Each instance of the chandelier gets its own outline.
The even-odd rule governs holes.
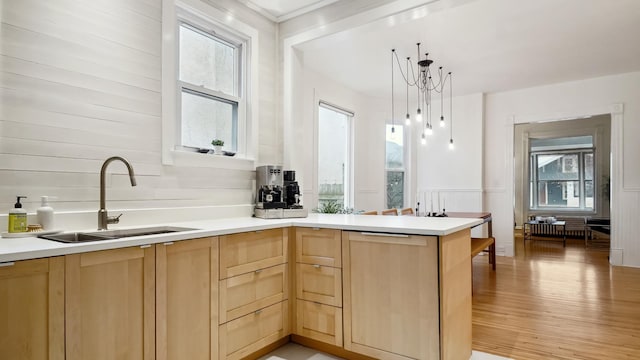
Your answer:
[[[395,68],[394,63],[395,61],[406,86],[406,112],[405,125],[411,126],[411,116],[409,110],[409,97],[410,87],[415,87],[417,92],[417,108],[415,114],[415,122],[420,125],[422,131],[421,136],[421,144],[426,145],[428,136],[433,134],[432,97],[440,96],[440,127],[445,127],[444,100],[445,87],[447,86],[449,91],[449,125],[450,131],[449,148],[454,149],[452,132],[453,128],[452,105],[452,72],[443,73],[443,66],[438,67],[438,71],[432,74],[431,67],[433,60],[429,59],[427,53],[421,59],[420,43],[417,43],[417,65],[414,67],[410,57],[406,57],[406,64],[404,72],[401,64],[395,49],[391,49],[391,81],[392,133],[395,132],[394,71]]]

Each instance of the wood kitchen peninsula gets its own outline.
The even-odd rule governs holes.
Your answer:
[[[0,312],[12,317],[0,317],[0,339],[11,339],[11,344],[0,340],[0,352],[10,358],[33,359],[70,359],[97,351],[107,343],[129,342],[128,351],[117,353],[123,359],[173,359],[187,351],[190,359],[232,359],[255,358],[289,341],[293,341],[350,359],[468,359],[471,355],[471,295],[470,228],[482,222],[478,219],[389,217],[314,214],[302,219],[265,220],[252,218],[202,220],[171,224],[200,230],[78,244],[61,244],[38,238],[2,239],[0,247]],[[123,281],[111,276],[113,270],[128,277],[127,287],[120,290],[123,300],[103,301],[109,294],[94,281]],[[97,318],[90,309],[101,309],[113,324],[126,324],[134,334],[145,334],[124,339],[117,327],[84,320]],[[45,259],[42,280],[20,275],[33,259]],[[33,325],[18,333],[11,332],[12,326],[28,320]],[[140,317],[128,318],[133,308]],[[77,336],[80,330],[95,337]],[[38,293],[38,302],[26,301]],[[11,291],[28,287],[29,291]],[[38,305],[38,312],[28,307]]]

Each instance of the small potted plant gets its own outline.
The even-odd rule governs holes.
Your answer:
[[[222,155],[222,148],[224,145],[224,141],[219,139],[213,139],[211,143],[214,149],[214,154],[218,155]]]

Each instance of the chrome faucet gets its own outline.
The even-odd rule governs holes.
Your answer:
[[[114,156],[109,158],[103,163],[100,174],[100,208],[98,214],[98,230],[108,230],[108,224],[117,224],[121,215],[116,216],[108,216],[105,203],[105,175],[107,166],[114,160],[119,160],[125,164],[128,170],[130,181],[132,186],[137,186],[134,171],[132,167],[127,160],[119,156]]]

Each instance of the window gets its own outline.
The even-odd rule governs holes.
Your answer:
[[[224,149],[238,151],[238,128],[242,125],[238,115],[244,112],[242,60],[243,46],[240,42],[197,27],[182,21],[179,27],[179,63],[178,86],[180,93],[180,145],[189,148],[211,148],[211,140],[216,139],[224,140]]]
[[[351,180],[351,125],[353,113],[325,103],[320,102],[318,110],[318,165],[317,169],[318,189],[318,205],[331,201],[335,201],[345,207],[352,207]]]
[[[166,165],[208,167],[251,170],[255,168],[253,159],[258,146],[258,111],[259,97],[258,84],[259,34],[257,29],[212,6],[203,0],[163,0],[162,27],[162,163]],[[211,149],[213,138],[224,141],[223,149],[238,154],[232,158],[202,155],[195,151],[202,148]]]
[[[386,208],[404,208],[405,171],[404,162],[404,129],[402,125],[398,125],[394,126],[387,124],[386,129],[386,195],[387,197]],[[391,131],[394,127],[394,132]]]
[[[594,186],[593,182],[594,168],[594,149],[592,136],[577,137],[549,139],[532,139],[530,155],[530,209],[562,208],[583,211],[594,211]]]

